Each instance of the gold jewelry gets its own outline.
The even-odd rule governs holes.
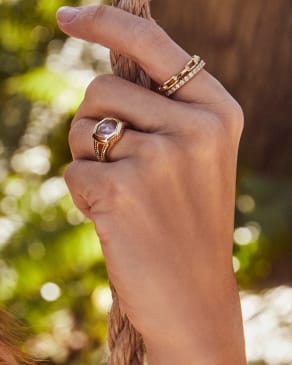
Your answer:
[[[170,96],[183,86],[196,75],[199,73],[206,64],[202,59],[199,64],[189,73],[183,78],[182,79],[178,81],[178,83],[168,90],[165,93],[166,96]]]
[[[158,91],[168,96],[172,95],[175,92],[201,71],[201,69],[207,64],[199,57],[200,56],[194,55],[190,61],[189,61],[181,72],[167,80],[164,84],[158,87]]]
[[[95,125],[94,130],[93,128],[92,136],[94,140],[94,150],[98,161],[102,161],[104,162],[109,160],[108,155],[110,150],[121,138],[125,129],[126,123],[112,117],[108,117],[103,119]]]

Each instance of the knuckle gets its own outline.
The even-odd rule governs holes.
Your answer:
[[[76,176],[76,168],[75,170],[76,163],[77,162],[73,161],[65,168],[64,175],[64,179],[69,189],[71,190],[74,184]]]
[[[116,207],[121,205],[126,201],[129,194],[129,190],[128,186],[124,183],[122,179],[118,180],[116,179],[112,184],[111,188],[109,192],[112,199],[112,202],[113,206],[117,206]]]
[[[160,44],[165,41],[165,37],[166,33],[155,23],[151,21],[143,19],[137,19],[132,26],[132,33],[131,31],[133,41],[132,46],[135,49],[139,49],[143,48],[144,49],[150,46]]]
[[[102,98],[104,94],[106,94],[105,90],[109,88],[109,86],[113,85],[113,84],[115,77],[116,76],[108,74],[104,74],[96,77],[94,79],[88,86],[85,93],[85,99],[89,101],[91,100],[96,102],[98,95],[98,99]]]
[[[74,146],[79,144],[78,139],[80,142],[80,136],[78,132],[79,128],[79,124],[78,121],[73,124],[71,124],[71,127],[68,134],[68,142],[71,150],[71,152],[74,147]]]
[[[199,135],[202,140],[203,143],[209,143],[217,145],[218,141],[222,140],[224,129],[223,131],[222,125],[216,118],[212,118],[209,122],[204,124],[200,126],[199,131]]]
[[[101,214],[91,210],[90,214],[95,225],[95,228],[104,251],[105,251],[112,241],[112,237],[113,233],[112,231],[113,223],[108,217],[108,215]]]
[[[239,103],[234,99],[231,96],[231,99],[225,107],[223,111],[222,120],[223,123],[226,129],[232,137],[233,137],[237,138],[241,136],[244,126],[244,115],[243,110]]]
[[[107,11],[108,10],[106,5],[100,4],[101,5],[97,5],[93,13],[93,21],[95,24],[95,25],[99,24],[100,20],[100,18],[104,16]]]
[[[141,153],[144,159],[149,160],[159,160],[163,159],[164,160],[168,157],[170,150],[169,141],[168,143],[167,139],[160,136],[155,135],[151,135],[151,137],[147,139],[144,140],[144,142],[141,142],[140,147]]]
[[[232,119],[233,123],[232,123],[234,130],[238,133],[236,134],[241,135],[244,127],[244,114],[243,110],[241,106],[238,102],[234,102],[233,104],[232,111]]]
[[[218,133],[220,132],[221,122],[216,114],[209,111],[200,111],[200,113],[196,112],[192,117],[190,116],[186,122],[186,128],[190,130],[190,135],[198,139],[202,139],[203,141],[208,140],[211,138],[217,138]]]
[[[181,164],[185,157],[185,146],[178,143],[176,137],[172,137],[168,136],[166,137],[159,135],[152,135],[150,139],[144,142],[141,146],[141,151],[140,156],[148,176],[150,177],[152,181],[163,176],[175,170],[177,166],[181,165]]]
[[[88,149],[84,146],[88,146],[88,141],[90,136],[90,132],[88,129],[91,124],[91,120],[84,118],[80,118],[82,119],[77,120],[73,123],[71,123],[71,127],[68,134],[68,142],[74,161],[76,158],[76,156],[81,154],[84,159],[84,154]],[[86,143],[81,143],[81,141],[86,141]],[[86,154],[86,156],[91,156],[91,154]]]
[[[84,199],[89,205],[89,206],[93,205],[94,200],[96,195],[96,185],[92,179],[88,179],[88,184],[80,183],[80,176],[83,171],[82,165],[83,161],[81,160],[74,160],[67,166],[64,172],[64,179],[72,195],[74,195]]]
[[[110,213],[113,213],[117,211],[117,209],[125,203],[129,194],[129,187],[128,185],[121,176],[118,180],[114,173],[108,172],[106,179],[106,185],[103,192],[103,201],[105,202],[106,206],[105,210]]]
[[[185,125],[183,130],[187,140],[186,148],[191,154],[200,153],[205,156],[209,156],[220,153],[229,146],[233,151],[237,150],[238,145],[243,127],[243,121],[244,119],[242,110],[239,104],[233,99],[220,108],[220,113],[218,110],[214,111],[204,111],[199,113],[199,115],[197,110],[193,118],[191,117],[184,123]]]
[[[223,144],[226,144],[227,137],[222,124],[216,115],[211,115],[206,118],[204,118],[199,121],[198,120],[194,123],[192,123],[192,127],[190,127],[189,138],[187,142],[185,147],[187,152],[188,152],[192,155],[201,156],[210,156],[214,153],[217,154]]]

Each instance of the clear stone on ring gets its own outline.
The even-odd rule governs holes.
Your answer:
[[[115,133],[117,125],[117,123],[115,120],[111,119],[107,119],[97,127],[96,133],[100,136],[105,138],[109,138],[110,137]]]

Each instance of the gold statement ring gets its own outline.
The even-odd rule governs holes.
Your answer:
[[[195,55],[194,55],[190,61],[189,61],[181,72],[167,80],[166,82],[158,87],[158,91],[166,96],[169,96],[173,94],[195,76],[203,69],[206,64],[204,60],[202,60],[199,56]]]
[[[122,138],[126,125],[126,123],[119,120],[111,117],[107,117],[98,122],[95,126],[93,130],[92,135],[94,142],[94,150],[98,161],[104,162],[109,161],[109,152],[112,147]]]

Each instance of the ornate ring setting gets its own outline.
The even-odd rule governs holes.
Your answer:
[[[98,122],[95,126],[93,130],[92,135],[94,142],[94,150],[98,161],[102,161],[105,162],[110,160],[108,155],[110,150],[122,137],[126,124],[126,123],[119,120],[111,117],[107,117]]]

